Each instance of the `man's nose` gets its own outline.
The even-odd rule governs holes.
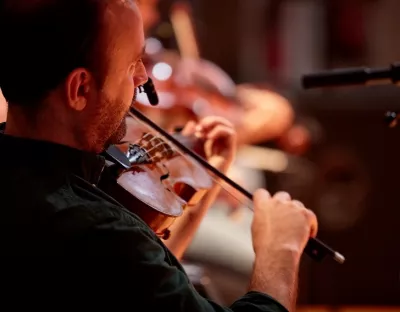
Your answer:
[[[140,67],[140,68],[135,76],[135,85],[136,87],[140,86],[144,84],[148,81],[148,75],[145,67],[142,63]]]

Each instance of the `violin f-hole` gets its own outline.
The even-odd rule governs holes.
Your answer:
[[[160,176],[160,182],[162,182],[167,179],[168,179],[170,175],[171,174],[167,173]]]

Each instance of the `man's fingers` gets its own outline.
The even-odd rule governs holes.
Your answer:
[[[270,194],[267,190],[263,189],[257,189],[253,194],[253,200],[254,206],[255,208],[259,208],[264,207],[267,201],[271,199],[271,195]]]
[[[208,131],[218,125],[223,125],[230,128],[234,128],[233,124],[225,118],[217,116],[209,116],[199,121],[199,122],[196,128],[196,131]]]
[[[301,208],[305,208],[304,204],[301,202],[297,200],[292,200],[292,202],[296,207]]]
[[[185,126],[181,132],[182,135],[189,136],[195,133],[196,125],[197,124],[193,121],[189,121]]]
[[[207,139],[215,140],[221,138],[228,137],[232,137],[235,135],[235,131],[231,128],[229,128],[223,125],[218,125],[210,131],[207,135]]]
[[[306,208],[304,209],[304,213],[307,219],[310,226],[310,237],[316,238],[315,237],[317,236],[318,228],[318,222],[315,213],[310,210]]]
[[[272,197],[275,199],[279,201],[284,201],[282,202],[290,201],[291,199],[291,197],[289,193],[285,192],[278,192]]]

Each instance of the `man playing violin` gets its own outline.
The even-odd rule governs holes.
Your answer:
[[[125,134],[125,117],[134,97],[136,88],[146,82],[147,76],[141,61],[144,41],[141,16],[134,0],[1,0],[0,5],[0,29],[7,29],[2,42],[5,48],[0,51],[0,86],[8,103],[7,125],[0,139],[0,194],[2,201],[1,235],[2,259],[3,304],[8,301],[14,305],[53,310],[59,305],[102,307],[106,305],[145,310],[152,311],[167,309],[174,311],[286,311],[292,308],[295,300],[297,273],[301,254],[310,236],[316,236],[317,226],[315,215],[284,192],[271,197],[264,189],[254,193],[254,218],[252,226],[253,244],[256,257],[253,276],[248,292],[229,307],[222,307],[201,297],[193,288],[181,266],[171,252],[140,218],[123,207],[96,187],[106,163],[100,153],[111,144],[118,143]],[[206,145],[211,145],[209,159],[225,169],[233,159],[235,135],[232,126],[223,119],[209,118],[185,129],[207,139]]]

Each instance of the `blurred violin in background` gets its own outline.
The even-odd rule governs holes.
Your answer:
[[[178,47],[178,51],[164,49],[160,41],[154,38],[147,38],[146,43],[146,55],[144,61],[149,77],[151,77],[159,95],[159,106],[153,107],[149,104],[144,93],[138,96],[136,108],[169,131],[181,126],[189,120],[198,120],[210,115],[223,116],[232,122],[236,126],[239,144],[255,144],[277,138],[289,128],[293,120],[293,110],[287,99],[263,85],[244,84],[236,85],[229,75],[214,63],[201,58],[194,27],[190,6],[186,1],[178,1],[172,5],[170,17],[171,25]],[[153,15],[147,12],[154,12],[146,9],[145,17],[150,16],[145,25],[155,20]]]

